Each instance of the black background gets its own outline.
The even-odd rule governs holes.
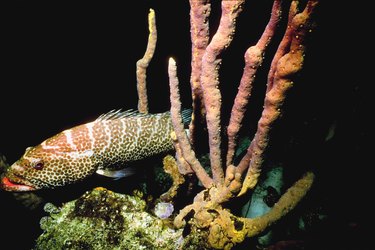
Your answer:
[[[93,120],[101,114],[113,109],[137,109],[135,62],[143,56],[148,38],[147,17],[149,7],[155,8],[158,32],[158,41],[155,53],[147,73],[149,104],[151,113],[167,111],[170,107],[167,68],[168,58],[172,56],[177,61],[184,107],[190,105],[190,49],[189,6],[188,1],[155,0],[115,2],[29,2],[13,1],[12,6],[3,6],[2,25],[0,111],[0,151],[11,163],[21,156],[26,147],[38,144],[45,139],[67,128]],[[371,217],[372,179],[370,172],[374,164],[370,159],[370,118],[373,114],[368,86],[372,83],[372,71],[368,69],[371,63],[365,62],[371,51],[367,24],[370,18],[363,7],[354,4],[350,1],[335,5],[330,1],[321,1],[317,17],[317,26],[312,34],[306,58],[305,69],[290,96],[288,111],[275,136],[279,139],[293,137],[298,143],[286,150],[290,155],[284,157],[295,163],[315,165],[320,176],[320,192],[327,205],[332,221],[326,229],[333,235],[316,234],[316,240],[321,248],[352,249],[365,249],[371,241],[367,229]],[[231,47],[224,53],[221,80],[224,104],[223,111],[228,111],[241,76],[244,50],[256,42],[268,20],[272,1],[247,1],[245,8],[238,21],[238,28]],[[18,249],[30,249],[40,232],[38,223],[43,211],[30,211],[14,200],[11,194],[0,191],[1,207],[0,213],[2,232],[2,243]],[[261,111],[266,73],[278,40],[271,44],[262,72],[259,72],[250,109],[249,132],[254,130]],[[216,29],[220,12],[218,2],[214,0],[211,21],[212,33]],[[332,123],[337,123],[334,138],[324,144],[323,139]],[[9,236],[15,236],[17,241],[9,240]],[[285,144],[282,140],[276,144]],[[336,231],[340,237],[334,237]]]

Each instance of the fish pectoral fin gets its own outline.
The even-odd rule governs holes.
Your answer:
[[[133,175],[136,173],[136,169],[133,167],[128,167],[121,169],[117,170],[99,169],[95,172],[98,174],[101,175],[108,177],[115,178],[113,179],[117,180],[121,178]]]

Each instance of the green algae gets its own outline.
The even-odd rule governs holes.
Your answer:
[[[137,249],[178,249],[182,241],[182,230],[177,230],[167,227],[164,222],[146,211],[146,202],[139,197],[120,194],[113,192],[103,188],[96,188],[76,200],[66,203],[59,209],[50,204],[46,205],[45,209],[50,215],[42,218],[40,224],[44,232],[39,237],[36,242],[35,250],[48,249]]]

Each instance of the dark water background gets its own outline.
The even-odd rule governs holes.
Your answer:
[[[45,139],[67,128],[91,121],[101,114],[113,109],[137,109],[137,100],[135,70],[135,62],[143,56],[148,37],[147,20],[148,7],[156,10],[158,41],[155,54],[148,70],[148,87],[150,112],[162,112],[169,109],[169,91],[167,71],[167,60],[172,55],[177,61],[184,107],[190,105],[190,89],[189,84],[190,60],[189,6],[187,1],[154,0],[150,1],[125,1],[126,4],[109,3],[53,3],[13,1],[12,6],[3,6],[2,29],[2,78],[0,101],[0,153],[4,154],[10,164],[21,156],[26,147],[38,144]],[[339,6],[322,1],[315,31],[309,45],[304,72],[291,93],[286,115],[275,135],[276,141],[275,157],[296,165],[316,166],[319,179],[317,202],[322,202],[329,212],[330,219],[324,229],[309,236],[322,249],[367,249],[371,242],[367,228],[370,224],[373,183],[370,171],[375,163],[371,162],[370,131],[373,127],[368,119],[374,112],[370,105],[368,86],[372,83],[372,71],[368,70],[364,59],[370,51],[365,9],[348,2]],[[238,21],[239,26],[232,45],[223,55],[222,76],[224,111],[229,110],[242,72],[244,50],[256,42],[267,21],[272,1],[248,1]],[[16,249],[30,249],[40,232],[39,221],[44,214],[41,208],[31,211],[25,208],[8,193],[0,192],[1,242]],[[254,132],[261,110],[265,81],[271,53],[277,46],[276,40],[267,53],[263,71],[259,72],[250,109],[251,115],[248,119],[249,133]],[[334,137],[328,142],[324,142],[324,137],[333,123],[337,124]],[[217,27],[217,19],[211,18],[212,30]],[[212,15],[221,13],[213,7]],[[359,17],[353,17],[354,13],[361,13]],[[17,240],[10,240],[10,236],[15,236]]]

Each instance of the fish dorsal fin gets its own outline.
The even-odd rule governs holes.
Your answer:
[[[139,111],[131,109],[124,111],[121,110],[121,109],[115,110],[116,109],[112,110],[107,113],[100,115],[95,121],[115,120],[118,119],[129,117],[145,117],[169,114],[170,116],[170,111],[164,112],[165,113],[152,114],[148,114],[140,113]],[[191,121],[192,109],[184,109],[181,113],[182,119],[185,126],[189,125]]]
[[[132,117],[142,115],[138,111],[131,109],[124,111],[123,112],[120,108],[119,110],[112,110],[107,113],[100,115],[96,120],[96,121],[100,121],[111,120],[119,119],[127,117]]]

